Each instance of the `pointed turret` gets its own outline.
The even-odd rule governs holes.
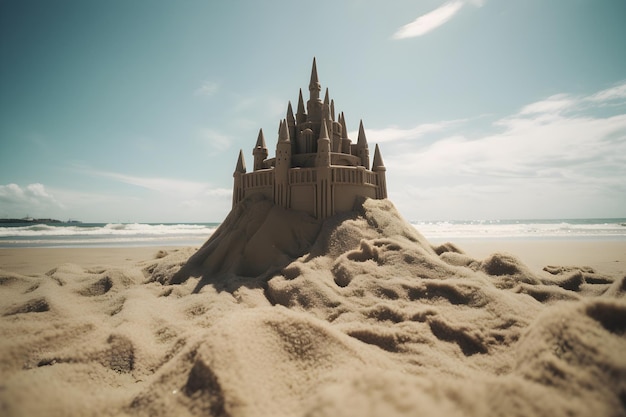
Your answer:
[[[306,116],[303,98],[302,93],[302,89],[300,89],[299,92],[298,104],[297,106],[296,121],[298,124],[306,122]]]
[[[334,121],[335,121],[335,108],[334,99],[331,99],[330,106],[331,119]]]
[[[343,111],[340,115],[340,121],[342,128],[342,129],[341,152],[347,154],[351,154],[351,141],[348,137],[348,132],[346,124],[345,117]]]
[[[288,127],[289,126],[295,125],[295,120],[292,108],[291,102],[289,101],[286,115],[286,119],[288,123]]]
[[[268,150],[265,141],[264,135],[262,129],[260,129],[255,147],[253,150],[254,162],[254,171],[256,171],[264,168],[263,163],[266,158],[267,158],[268,154]]]
[[[332,215],[334,210],[332,192],[332,188],[328,183],[332,181],[331,160],[331,141],[329,137],[326,119],[322,119],[319,138],[317,142],[318,146],[316,158],[317,176],[316,205],[316,216],[319,218],[325,218]]]
[[[322,119],[322,125],[320,128],[320,136],[317,142],[317,160],[315,164],[317,166],[330,166],[330,138],[328,135],[328,128],[326,124],[326,119]]]
[[[326,119],[322,119],[322,123],[320,129],[320,135],[318,139],[318,145],[316,166],[330,166],[331,160],[330,162],[331,142],[330,137],[329,137]]]
[[[278,142],[290,142],[289,130],[288,127],[287,121],[288,120],[284,119],[280,121],[279,129],[279,133]]]
[[[362,120],[360,120],[359,130],[358,135],[357,142],[357,146],[367,147],[367,140],[365,134]]]
[[[240,149],[239,155],[234,174],[242,174],[246,173],[246,166],[243,151]]]
[[[386,179],[386,171],[378,145],[376,143],[372,167],[372,171],[376,174],[378,178],[376,192],[376,199],[383,199],[387,198]]]
[[[292,146],[289,135],[287,119],[283,119],[280,123],[278,141],[276,149],[275,167],[274,172],[275,177],[274,192],[274,202],[279,205],[287,209],[289,205],[289,194],[288,173],[291,166]]]
[[[234,180],[232,202],[233,207],[237,204],[244,198],[245,194],[243,187],[242,180],[243,175],[246,173],[246,168],[244,156],[243,152],[240,148],[240,150],[235,170],[233,174]]]
[[[361,119],[360,123],[358,136],[357,143],[357,156],[361,158],[361,162],[364,167],[369,168],[369,151],[367,141],[364,130],[363,124]]]
[[[329,91],[326,87],[322,110],[322,119],[331,120],[330,102],[329,97]]]
[[[330,140],[330,137],[329,137],[327,124],[325,118],[324,120],[323,118],[322,123],[320,130],[320,135],[318,139],[319,140]]]
[[[286,118],[289,135],[290,139],[293,138],[295,139],[292,142],[292,154],[296,153],[296,122],[293,113],[291,102],[289,100],[286,114]]]
[[[316,60],[314,56],[312,67],[310,82],[309,86],[309,90],[311,94],[311,99],[318,99],[319,97],[319,92],[321,89],[321,85],[319,82],[317,71],[316,62]]]
[[[343,112],[341,112],[339,116],[339,122],[341,123],[342,127],[342,139],[346,139],[348,138],[348,134],[345,120],[345,116]]]
[[[316,61],[314,57],[313,61],[313,65],[311,73],[311,80],[309,86],[310,97],[307,103],[307,112],[308,116],[307,121],[312,122],[313,125],[313,129],[316,133],[322,118],[323,109],[323,104],[319,96],[321,89],[317,74]]]
[[[376,144],[375,149],[372,166],[372,171],[376,172],[378,171],[382,171],[386,170],[379,148],[378,144]]]

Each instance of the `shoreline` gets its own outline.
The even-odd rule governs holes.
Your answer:
[[[430,243],[435,246],[448,242],[452,243],[471,257],[481,260],[496,252],[504,252],[512,254],[534,271],[541,271],[546,265],[590,267],[600,273],[618,277],[626,274],[626,240],[548,239],[429,239]],[[200,245],[157,245],[114,247],[40,247],[0,248],[0,269],[25,275],[42,274],[62,264],[71,263],[87,268],[113,266],[120,267],[133,265],[139,262],[153,259],[160,250],[170,252],[190,248],[198,249]]]

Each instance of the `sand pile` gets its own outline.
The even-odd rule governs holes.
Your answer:
[[[24,276],[6,271],[0,272],[0,374],[0,414],[5,415],[147,415],[284,416],[465,415],[626,416],[626,278],[605,276],[584,267],[552,267],[532,272],[511,254],[496,253],[483,260],[472,259],[451,243],[434,248],[397,214],[390,201],[368,199],[358,211],[333,217],[322,223],[295,212],[286,212],[263,200],[249,200],[230,216],[202,248],[165,253],[127,269],[87,269],[71,264],[61,265],[42,276]]]

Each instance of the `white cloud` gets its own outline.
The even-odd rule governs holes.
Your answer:
[[[194,95],[199,96],[211,96],[217,92],[219,88],[219,84],[215,82],[207,81],[205,81],[194,93]]]
[[[622,100],[626,99],[626,82],[622,82],[622,83],[607,89],[601,91],[588,97],[588,101],[599,103],[607,103],[616,100]]]
[[[451,121],[443,121],[435,123],[427,123],[416,126],[412,128],[400,128],[395,126],[379,129],[365,129],[366,136],[369,142],[376,143],[381,143],[411,140],[415,140],[427,134],[441,131],[453,125],[463,122],[465,120],[453,120]],[[358,131],[353,131],[347,135],[355,141],[358,136]]]
[[[4,216],[21,217],[27,214],[40,217],[43,216],[50,216],[52,212],[64,207],[64,205],[45,189],[45,185],[38,183],[30,184],[23,188],[16,184],[12,183],[5,185],[0,185],[0,201],[2,204],[2,211],[0,214]]]
[[[458,0],[448,2],[436,9],[419,17],[412,22],[401,27],[392,35],[392,39],[403,39],[421,36],[435,29],[450,20],[454,15],[460,11],[465,2]]]
[[[571,98],[566,94],[558,94],[547,98],[547,99],[532,103],[522,108],[520,114],[526,115],[542,113],[557,113],[563,110],[567,110],[573,107],[577,102],[575,99]]]
[[[202,129],[199,134],[200,141],[204,143],[209,146],[208,147],[214,151],[221,152],[228,150],[232,144],[233,140],[230,136],[213,129]]]
[[[112,172],[91,170],[87,172],[89,174],[112,179],[124,183],[140,187],[168,195],[172,195],[176,196],[183,195],[197,195],[205,192],[210,188],[210,184],[201,182],[183,180],[157,177],[144,177]]]
[[[392,35],[392,39],[403,39],[422,36],[441,26],[447,22],[459,12],[466,3],[476,7],[481,7],[485,4],[485,0],[453,0],[447,2],[438,8],[418,17],[412,22],[401,27]]]
[[[428,144],[408,141],[401,144],[391,143],[383,149],[391,191],[396,187],[404,192],[397,199],[407,205],[406,210],[415,212],[414,204],[416,200],[429,203],[419,206],[426,218],[445,218],[444,212],[451,215],[461,207],[470,217],[543,216],[615,216],[624,215],[614,207],[626,207],[626,128],[626,114],[597,114],[596,109],[610,103],[614,105],[626,104],[622,85],[585,96],[557,95],[524,106],[518,113],[502,118],[494,123],[494,132],[478,137],[471,137],[461,134],[446,136]]]

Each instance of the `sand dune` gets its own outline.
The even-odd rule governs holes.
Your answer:
[[[545,271],[529,269],[512,254],[496,252],[482,259],[474,259],[453,244],[432,246],[384,200],[367,200],[358,211],[329,218],[323,223],[294,212],[287,212],[261,200],[248,200],[234,212],[198,252],[189,248],[162,252],[147,260],[116,266],[62,264],[43,274],[24,275],[4,269],[0,273],[0,409],[2,415],[82,416],[87,415],[344,416],[465,415],[626,416],[626,279],[623,274],[607,276],[588,267],[550,267]]]

